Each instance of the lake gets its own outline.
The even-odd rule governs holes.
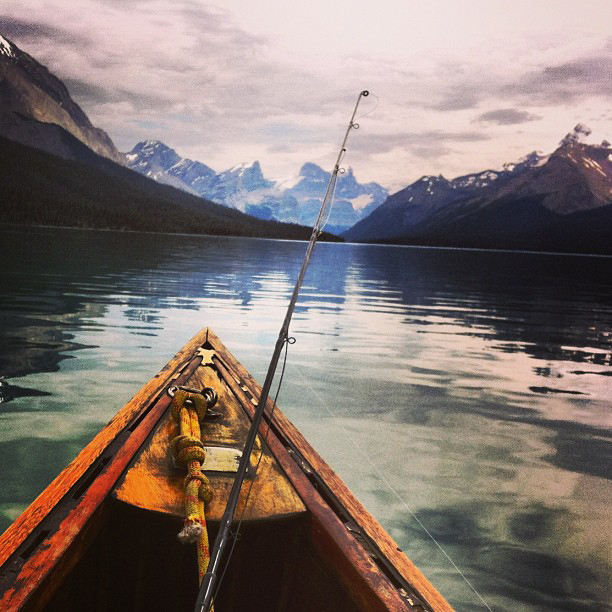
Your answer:
[[[291,346],[278,404],[419,567],[458,610],[568,611],[609,610],[611,549],[612,258],[599,257],[322,243],[317,245],[290,330],[297,342]],[[306,246],[299,242],[56,229],[3,227],[1,235],[0,374],[10,384],[0,404],[0,531],[7,527],[131,396],[201,327],[211,326],[237,358],[262,383]]]

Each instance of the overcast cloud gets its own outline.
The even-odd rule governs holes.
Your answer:
[[[499,125],[515,125],[542,119],[542,116],[531,114],[525,111],[521,111],[511,108],[494,110],[483,113],[475,120],[482,123],[493,123]]]
[[[612,50],[607,24],[612,23],[612,2],[581,0],[502,3],[433,0],[429,3],[382,0],[374,6],[340,0],[334,3],[317,0],[287,4],[278,0],[226,0],[218,3],[196,0],[111,2],[102,0],[36,0],[21,4],[0,0],[0,31],[62,79],[94,124],[106,130],[121,150],[129,150],[141,139],[158,138],[182,155],[199,160],[220,171],[238,162],[258,159],[267,177],[291,176],[305,160],[330,165],[357,96],[364,87],[376,94],[365,99],[361,114],[375,110],[360,120],[361,130],[351,136],[346,163],[354,167],[358,180],[375,180],[392,189],[401,188],[422,174],[444,174],[448,178],[487,167],[498,167],[536,148],[550,150],[579,121],[593,128],[592,140],[611,138]]]

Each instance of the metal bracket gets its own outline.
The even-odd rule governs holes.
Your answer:
[[[167,391],[168,395],[173,398],[178,390],[182,390],[190,393],[203,395],[207,403],[207,409],[211,408],[218,402],[218,394],[212,387],[206,387],[203,389],[199,389],[186,386],[175,386],[168,387]],[[215,412],[213,418],[217,418],[220,414]],[[187,400],[189,403],[191,400]]]
[[[215,355],[215,351],[202,348],[199,348],[195,356],[199,356],[202,358],[200,366],[204,366],[213,365],[213,356]]]

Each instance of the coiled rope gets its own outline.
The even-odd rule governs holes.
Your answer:
[[[208,479],[201,469],[206,455],[201,438],[200,421],[204,419],[207,409],[211,402],[201,393],[190,392],[182,389],[176,389],[171,406],[172,417],[179,425],[179,434],[172,440],[170,446],[175,463],[187,467],[187,474],[184,481],[185,501],[185,516],[184,525],[178,536],[179,540],[184,543],[197,542],[197,555],[200,583],[205,575],[210,559],[209,542],[205,516],[205,505],[212,500],[212,489]]]

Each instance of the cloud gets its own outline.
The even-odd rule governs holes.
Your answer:
[[[489,68],[486,63],[478,58],[466,56],[460,61],[443,61],[438,63],[432,76],[433,98],[426,107],[442,112],[453,111],[458,111],[477,108],[482,101],[494,94],[502,82],[501,77]],[[483,74],[487,74],[487,78],[483,78]]]
[[[4,33],[10,39],[14,41],[18,41],[24,44],[38,41],[39,43],[43,40],[49,42],[64,44],[78,45],[82,48],[89,45],[91,41],[77,32],[61,27],[52,26],[50,24],[23,18],[13,17],[6,15],[0,15],[0,32]]]
[[[135,92],[128,89],[99,86],[81,79],[67,77],[62,80],[72,96],[87,108],[111,104],[126,104],[134,111],[155,109],[159,111],[168,111],[173,109],[172,98],[152,93]]]
[[[489,136],[485,133],[476,131],[454,132],[439,130],[427,130],[419,132],[404,132],[393,134],[369,134],[367,139],[357,140],[353,148],[358,151],[366,151],[372,154],[384,154],[398,149],[410,151],[414,156],[429,159],[434,159],[450,153],[454,143],[478,142],[488,140]]]
[[[300,66],[296,58],[278,58],[269,53],[269,40],[240,28],[229,11],[190,0],[179,0],[171,5],[164,2],[122,3],[85,0],[77,7],[71,2],[58,0],[53,11],[41,12],[41,22],[34,21],[27,10],[16,3],[0,21],[0,30],[44,64],[64,82],[75,99],[86,111],[94,123],[107,129],[120,148],[131,147],[135,141],[143,137],[141,125],[158,124],[155,137],[171,140],[168,144],[177,146],[182,142],[188,147],[202,141],[202,131],[206,131],[207,141],[224,138],[229,142],[260,137],[263,131],[258,122],[278,119],[299,124],[308,115],[332,114],[337,107],[339,88],[327,85],[321,78]]]
[[[106,130],[121,150],[130,150],[137,141],[156,137],[182,154],[221,169],[242,161],[257,159],[279,176],[309,160],[326,165],[342,135],[357,92],[365,87],[381,98],[379,108],[360,122],[366,133],[349,141],[350,164],[360,164],[371,180],[410,168],[427,174],[428,161],[444,158],[444,172],[459,174],[482,164],[493,165],[508,146],[517,151],[543,147],[525,129],[522,137],[515,129],[512,144],[504,127],[543,119],[537,126],[552,143],[578,121],[591,121],[595,133],[605,120],[590,118],[602,112],[603,100],[592,102],[593,113],[583,118],[570,104],[611,90],[606,74],[612,47],[590,36],[584,44],[578,36],[539,38],[526,34],[513,37],[511,46],[500,29],[499,43],[463,30],[450,21],[446,40],[425,33],[405,39],[405,29],[373,31],[366,45],[354,35],[327,36],[328,30],[309,27],[331,11],[339,18],[345,14],[321,2],[297,3],[295,11],[278,10],[280,0],[255,9],[240,0],[176,0],[172,4],[164,0],[78,0],[36,0],[26,3],[0,1],[0,30],[62,80],[94,124]],[[388,27],[401,21],[406,12],[375,12]],[[362,20],[360,27],[371,30],[371,21]],[[366,101],[374,106],[374,95]]]
[[[443,111],[455,111],[476,108],[482,100],[490,95],[491,91],[489,91],[480,83],[469,82],[457,82],[450,85],[443,93],[439,101],[431,106],[434,110]]]
[[[499,125],[514,125],[542,119],[541,116],[531,114],[526,111],[520,111],[510,108],[506,108],[485,112],[478,116],[474,121],[485,123],[493,123]]]
[[[436,77],[439,83],[445,83],[441,91],[436,94],[437,101],[430,105],[432,109],[442,111],[457,111],[477,108],[486,101],[494,99],[512,106],[518,105],[549,106],[566,106],[591,97],[608,98],[612,96],[612,42],[601,49],[571,60],[542,66],[512,75],[512,69],[498,68],[480,61],[475,58],[463,64],[455,63],[443,63],[438,66]],[[503,124],[508,119],[509,124],[535,120],[536,116],[501,115],[497,118],[484,119]]]
[[[78,78],[65,77],[63,81],[70,93],[72,97],[79,99],[78,101],[96,104],[109,102],[118,100],[113,91]]]
[[[608,45],[603,51],[593,55],[554,65],[545,66],[537,70],[525,73],[513,83],[507,84],[500,89],[500,93],[512,98],[530,102],[541,106],[562,105],[567,105],[592,96],[608,98],[612,95],[612,45]]]

